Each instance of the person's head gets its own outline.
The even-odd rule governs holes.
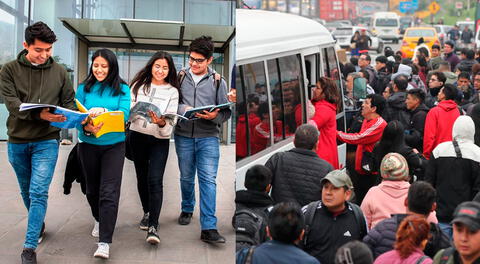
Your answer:
[[[442,72],[433,72],[429,81],[429,88],[436,88],[443,87],[446,81],[446,78],[444,73]]]
[[[425,56],[421,54],[419,54],[415,57],[414,62],[414,64],[420,67],[426,67],[428,66],[427,61]]]
[[[335,264],[373,264],[373,255],[369,247],[364,243],[360,241],[355,240],[347,243],[343,245],[336,251],[335,260]]]
[[[386,99],[388,99],[392,94],[391,88],[392,89],[390,84],[388,85],[387,85],[382,93],[382,96]]]
[[[473,84],[474,88],[478,91],[480,91],[480,72],[477,73],[477,74],[473,76]]]
[[[383,180],[394,181],[404,181],[409,179],[409,171],[408,164],[404,157],[401,154],[392,152],[385,155],[381,162],[380,168],[381,176]],[[402,126],[400,124],[396,126]],[[398,131],[401,133],[402,131]]]
[[[456,209],[453,216],[453,238],[455,247],[462,259],[463,260],[469,260],[472,262],[480,257],[480,203],[471,201],[461,203]]]
[[[393,91],[396,92],[401,92],[406,91],[406,90],[408,86],[408,80],[406,76],[404,75],[398,75],[394,80]]]
[[[358,78],[362,78],[362,77],[359,73],[355,72],[348,74],[347,78],[346,79],[346,88],[348,92],[354,91],[353,90],[354,84],[354,80]]]
[[[360,60],[356,57],[352,57],[351,56],[350,61],[354,66],[358,66],[358,61]]]
[[[358,30],[356,32],[355,30],[354,36],[360,36],[360,34]]]
[[[364,29],[361,30],[361,35],[365,36],[366,34],[366,30]]]
[[[351,62],[345,64],[342,72],[343,73],[343,77],[346,79],[348,75],[349,74],[355,72],[356,72],[355,65],[354,66]]]
[[[325,100],[333,104],[337,104],[339,100],[339,95],[336,84],[331,78],[325,77],[320,77],[316,84],[316,88],[312,90],[312,96],[314,101]]]
[[[458,95],[458,91],[456,87],[452,84],[446,84],[442,89],[441,87],[439,94],[438,92],[437,98],[439,102],[446,100],[454,100],[456,99]]]
[[[420,37],[417,43],[417,45],[421,45],[421,44],[425,43],[425,41],[423,37]]]
[[[408,91],[407,90],[407,95],[405,103],[406,103],[406,108],[409,110],[414,110],[420,105],[424,102],[426,95],[423,89],[417,88],[416,88]]]
[[[378,56],[375,60],[376,62],[375,69],[378,71],[387,66],[386,65],[386,64],[388,60],[386,56]]]
[[[389,57],[392,56],[392,58],[395,54],[393,50],[388,46],[384,48],[384,53],[385,57]]]
[[[335,170],[330,172],[321,180],[322,190],[321,197],[322,195],[322,204],[331,212],[337,212],[342,211],[345,207],[345,202],[349,200],[351,196],[353,187],[352,181],[348,175],[345,170]]]
[[[480,63],[477,63],[473,65],[471,70],[472,72],[472,76],[474,76],[478,73],[480,72]]]
[[[442,61],[439,63],[438,70],[440,72],[450,72],[451,70],[450,63],[447,61]]]
[[[475,51],[471,49],[467,49],[465,53],[466,59],[470,60],[474,60],[475,58]]]
[[[365,69],[361,69],[358,73],[359,73],[361,77],[365,78],[367,81],[368,83],[368,81],[370,77],[370,76],[369,72]]]
[[[125,83],[119,75],[119,70],[118,63],[117,59],[115,55],[111,50],[107,49],[100,49],[95,51],[91,58],[92,62],[90,67],[89,74],[84,82],[85,86],[85,91],[88,93],[93,85],[98,82],[102,83],[101,84],[100,93],[104,92],[106,88],[112,89],[113,95],[118,95],[122,93],[121,89],[121,85]]]
[[[462,87],[466,87],[468,88],[470,84],[470,74],[467,72],[461,72],[458,76],[457,81],[457,85],[459,88]]]
[[[406,199],[407,204],[407,208],[409,212],[418,214],[423,215],[426,217],[432,212],[436,210],[436,191],[431,184],[425,181],[416,181],[410,185],[408,191],[408,195]]]
[[[429,53],[428,49],[424,47],[420,47],[418,50],[419,54],[420,55],[426,58],[430,57],[429,56]]]
[[[28,26],[25,30],[25,40],[23,43],[23,47],[27,52],[26,56],[27,60],[34,64],[45,64],[52,54],[53,43],[57,41],[55,33],[48,27],[48,25],[40,21]]]
[[[151,83],[158,85],[165,84],[169,84],[178,89],[177,73],[176,72],[175,65],[171,56],[171,55],[163,51],[159,51],[154,54],[149,60],[145,66],[137,73],[131,82],[132,91],[135,96],[137,96],[139,90],[143,85],[144,89],[144,93],[148,95]]]
[[[466,53],[468,49],[466,48],[462,48],[460,52],[460,59],[462,60],[466,59]]]
[[[431,56],[432,58],[440,56],[441,50],[440,46],[436,44],[434,44],[433,46],[432,44],[431,52]]]
[[[296,128],[294,139],[294,147],[304,149],[316,151],[319,136],[319,132],[317,128],[315,126],[308,124],[304,124]]]
[[[444,45],[444,53],[447,54],[452,53],[454,49],[455,45],[452,40],[451,42],[450,40],[448,41],[446,41]]]
[[[245,180],[244,184],[246,189],[249,190],[269,193],[271,185],[272,174],[269,168],[263,165],[254,165],[248,169],[245,175]]]
[[[364,117],[368,120],[375,118],[380,115],[382,114],[386,104],[386,101],[384,97],[380,95],[376,94],[368,94],[366,98],[362,105],[362,116]]]
[[[394,61],[389,61],[391,60],[387,61],[386,66],[386,71],[388,74],[392,74],[393,72],[393,70],[395,63]]]
[[[401,258],[404,259],[410,256],[414,252],[418,249],[423,250],[428,242],[430,231],[430,225],[425,218],[420,216],[414,215],[409,215],[401,222],[397,230],[396,235],[396,240],[394,245],[394,249],[398,252]]]
[[[269,215],[268,219],[267,230],[267,234],[274,240],[282,242],[288,244],[293,244],[303,238],[304,230],[304,224],[305,226],[303,215],[300,208],[296,203],[288,202],[281,202],[273,207]]]
[[[213,59],[214,45],[211,37],[207,36],[202,36],[192,41],[189,47],[189,64],[190,68],[194,74],[199,75],[205,75],[208,71],[208,67],[211,63]]]
[[[358,61],[358,65],[362,68],[366,67],[371,64],[371,59],[370,55],[364,53],[362,54],[361,54]]]
[[[261,120],[265,122],[269,122],[269,106],[267,102],[262,102],[258,107],[258,113],[257,113]]]

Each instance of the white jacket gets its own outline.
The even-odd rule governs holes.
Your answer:
[[[177,89],[169,84],[165,85],[157,85],[151,84],[149,95],[145,95],[144,87],[141,87],[138,91],[137,99],[131,91],[131,108],[133,108],[137,102],[148,102],[157,106],[164,113],[171,113],[176,114],[178,109],[179,94]],[[170,139],[177,120],[177,116],[174,119],[166,118],[166,124],[164,127],[160,127],[156,124],[150,123],[144,118],[140,116],[135,116],[131,121],[130,130],[145,134],[151,135],[160,139]]]

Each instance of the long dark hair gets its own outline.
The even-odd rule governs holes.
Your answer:
[[[318,81],[323,91],[322,92],[325,96],[325,100],[330,103],[337,105],[338,108],[339,104],[339,93],[336,84],[331,78],[325,77],[320,77]]]
[[[387,154],[391,152],[395,152],[399,153],[400,150],[405,146],[404,133],[404,127],[401,122],[397,120],[393,120],[388,123],[383,132],[382,137],[379,143],[376,147],[379,150],[376,150],[377,157],[381,161],[383,157]]]
[[[107,77],[101,82],[100,93],[102,95],[106,87],[111,87],[113,96],[116,96],[120,94],[125,94],[121,90],[121,84],[127,84],[119,75],[119,70],[118,63],[117,59],[115,55],[111,50],[107,49],[100,49],[95,52],[92,56],[91,60],[92,64],[90,68],[88,77],[81,83],[85,85],[84,89],[86,93],[90,92],[92,86],[98,81],[93,73],[93,63],[96,58],[100,56],[105,59],[108,63],[109,68]]]
[[[165,81],[174,87],[179,90],[177,75],[175,65],[171,56],[171,55],[163,51],[157,52],[150,58],[145,67],[142,68],[135,76],[131,82],[132,91],[136,98],[140,89],[143,85],[145,95],[147,95],[150,91],[151,84],[153,76],[152,75],[152,68],[155,62],[159,59],[166,59],[169,69],[169,71]],[[180,91],[178,91],[178,92],[180,97]]]

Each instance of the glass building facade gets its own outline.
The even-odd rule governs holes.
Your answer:
[[[24,31],[27,26],[41,20],[49,25],[56,35],[58,40],[54,46],[53,55],[55,60],[66,67],[67,71],[71,73],[71,77],[75,88],[77,83],[81,82],[84,76],[78,76],[78,47],[80,42],[72,31],[67,29],[59,18],[103,20],[136,19],[174,21],[196,25],[211,25],[234,26],[235,22],[235,1],[199,0],[0,0],[0,34],[4,37],[0,44],[0,65],[15,59],[18,53],[23,49]],[[154,54],[157,50],[151,49],[106,46],[115,52],[119,61],[121,77],[129,82],[140,68],[144,66],[150,56]],[[8,113],[0,97],[0,140],[7,139],[5,123]],[[173,55],[177,70],[186,67],[188,55],[185,51],[168,51]],[[215,52],[212,67],[222,74],[228,74],[223,70],[224,54]],[[98,47],[89,47],[86,55],[90,56]],[[232,59],[228,60],[233,62],[233,54],[228,54]]]

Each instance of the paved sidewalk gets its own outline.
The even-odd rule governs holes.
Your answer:
[[[157,246],[151,246],[145,242],[146,233],[138,228],[138,224],[143,213],[136,187],[136,178],[132,161],[126,160],[124,167],[119,213],[108,262],[91,257],[96,249],[96,241],[90,234],[93,224],[93,219],[86,198],[81,192],[79,184],[75,182],[70,195],[63,195],[64,171],[68,154],[73,146],[60,146],[60,152],[53,181],[50,188],[48,209],[46,219],[46,237],[37,250],[37,259],[40,264],[52,263],[57,264],[110,263],[127,264],[136,263],[157,264],[170,263],[234,263],[234,232],[230,222],[234,211],[234,145],[221,146],[221,157],[217,182],[217,206],[218,228],[221,234],[226,237],[228,243],[221,245],[211,245],[200,241],[200,233],[198,199],[198,181],[196,185],[197,205],[191,224],[187,226],[179,226],[176,221],[180,211],[180,188],[178,168],[174,144],[170,145],[170,153],[164,178],[164,200],[159,222],[160,222],[159,236],[162,242]],[[27,220],[26,210],[21,199],[15,173],[8,162],[6,142],[0,142],[0,264],[20,263],[20,255],[23,244]]]

